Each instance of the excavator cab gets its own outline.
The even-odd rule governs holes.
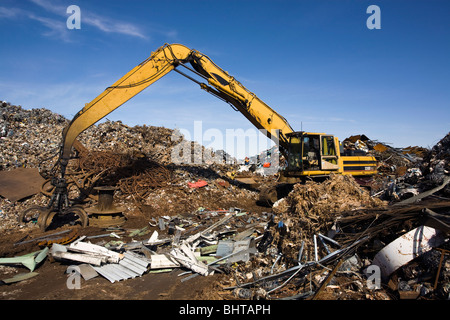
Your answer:
[[[294,172],[314,174],[314,172],[325,171],[335,171],[339,170],[339,153],[338,144],[334,136],[321,133],[309,133],[301,131],[299,132],[293,132],[286,135],[289,140],[288,165],[287,171]]]

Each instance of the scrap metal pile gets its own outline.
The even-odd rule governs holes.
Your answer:
[[[265,291],[264,297],[287,299],[450,299],[450,263],[448,259],[450,223],[450,132],[429,151],[415,147],[396,149],[362,136],[350,137],[344,144],[346,150],[359,150],[376,156],[380,161],[380,174],[373,178],[371,191],[361,188],[353,177],[336,175],[322,183],[310,182],[295,185],[290,194],[273,205],[274,218],[267,228],[259,247],[265,255],[240,268],[236,275],[228,280],[229,288],[256,299]],[[374,287],[368,281],[374,270],[379,270],[380,282]]]
[[[450,268],[448,235],[450,231],[450,201],[424,201],[408,204],[398,202],[394,205],[371,196],[367,190],[361,189],[352,177],[334,176],[322,183],[308,182],[304,185],[296,185],[289,195],[274,205],[274,216],[258,246],[261,254],[249,263],[236,268],[234,275],[225,282],[227,289],[232,289],[238,295],[257,298],[263,293],[265,298],[280,299],[370,299],[374,300],[407,299],[448,299],[450,292]],[[372,270],[378,270],[379,281],[376,285],[371,282]]]
[[[194,142],[187,141],[175,130],[160,127],[142,126],[129,127],[120,122],[107,120],[84,131],[79,137],[75,146],[78,151],[77,158],[70,161],[66,174],[70,199],[89,207],[94,206],[98,198],[95,188],[102,186],[113,186],[117,188],[116,199],[129,215],[144,214],[160,215],[168,210],[190,211],[202,206],[217,208],[235,205],[255,197],[255,192],[241,187],[238,183],[229,180],[225,173],[231,169],[228,165],[212,162],[196,164],[173,163],[171,157],[174,146],[181,144],[189,145],[193,158],[210,151]],[[1,135],[0,172],[12,172],[17,173],[19,169],[29,169],[26,174],[32,173],[42,177],[42,183],[25,194],[11,194],[13,190],[5,186],[10,191],[0,194],[2,223],[0,229],[14,229],[17,224],[17,215],[28,207],[47,204],[53,191],[51,180],[58,155],[62,130],[69,122],[66,118],[45,109],[26,110],[21,107],[2,103],[0,121]],[[194,185],[199,181],[203,182],[201,188]],[[25,180],[20,187],[28,186]]]
[[[371,185],[373,194],[385,200],[392,201],[398,201],[417,195],[433,188],[441,186],[444,182],[444,178],[450,174],[450,133],[443,138],[430,150],[420,147],[393,148],[387,144],[372,140],[364,135],[351,136],[343,141],[344,149],[352,154],[359,154],[363,153],[375,156],[379,162],[378,170],[379,175],[374,178]],[[450,185],[443,186],[442,195],[447,197],[450,196]]]
[[[352,176],[334,175],[322,183],[311,181],[295,185],[290,193],[270,208],[257,207],[258,192],[229,178],[226,173],[235,169],[229,165],[213,163],[189,164],[173,163],[171,156],[174,147],[180,142],[191,146],[193,158],[206,151],[203,147],[182,138],[174,139],[174,131],[166,128],[142,126],[129,127],[119,122],[106,121],[86,130],[78,138],[76,158],[70,161],[67,171],[70,200],[90,209],[100,206],[103,187],[113,189],[116,206],[128,219],[139,223],[93,229],[74,226],[65,229],[37,232],[33,222],[22,226],[17,218],[24,209],[33,205],[46,205],[53,190],[49,181],[58,154],[61,132],[68,122],[65,118],[44,109],[25,110],[18,106],[3,104],[0,108],[0,173],[4,182],[9,173],[18,174],[20,168],[29,177],[37,172],[37,180],[25,194],[0,186],[0,231],[5,235],[21,232],[14,243],[5,243],[5,236],[0,242],[0,265],[22,265],[30,270],[29,274],[8,278],[1,273],[0,284],[10,284],[39,275],[34,270],[47,260],[71,264],[66,273],[79,272],[85,281],[101,276],[114,283],[152,273],[179,271],[178,276],[182,283],[197,277],[216,276],[217,284],[203,292],[210,299],[425,299],[450,299],[450,247],[448,235],[450,230],[450,133],[430,150],[415,147],[396,149],[363,136],[351,137],[343,142],[346,152],[356,154],[361,151],[375,155],[380,160],[379,175],[373,178],[371,190],[361,187]],[[28,248],[34,249],[24,255],[16,254]],[[265,181],[276,177],[268,176]]]

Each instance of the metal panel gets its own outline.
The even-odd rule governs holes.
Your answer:
[[[104,260],[100,257],[96,257],[91,255],[66,252],[65,252],[58,251],[53,253],[53,257],[58,258],[87,263],[93,265],[100,266]]]
[[[103,265],[104,266],[94,267],[97,272],[113,283],[119,281],[138,277],[143,275],[148,269],[149,264],[149,260],[145,258],[131,252],[125,252],[123,258],[117,263],[111,263]]]
[[[112,283],[115,283],[113,282],[117,281],[115,277],[110,275],[110,274],[107,270],[102,267],[97,267],[93,266],[94,270],[98,272],[101,275],[107,279]]]
[[[143,257],[139,257],[138,255],[131,252],[125,252],[123,257],[145,268],[149,265],[150,261],[149,260]]]
[[[118,281],[123,280],[130,279],[128,278],[133,278],[134,276],[128,272],[126,272],[122,269],[118,267],[121,265],[112,264],[108,264],[103,267],[118,279]]]
[[[19,168],[6,171],[0,171],[0,195],[8,199],[12,202],[17,201],[40,192],[40,188],[45,181],[45,180],[40,174],[38,168]]]
[[[83,277],[86,281],[98,276],[98,273],[94,270],[92,266],[88,264],[80,264],[82,265],[78,265],[80,272]]]
[[[126,258],[125,258],[121,260],[120,259],[119,264],[127,268],[140,275],[141,275],[148,269],[134,263],[134,262]]]
[[[110,266],[112,266],[125,274],[132,278],[139,276],[140,275],[127,268],[119,264],[113,264]]]
[[[380,267],[383,277],[387,277],[400,267],[408,263],[412,260],[430,250],[434,247],[441,245],[444,241],[443,235],[437,230],[433,228],[425,226],[421,226],[406,233],[389,244],[376,254],[372,263]]]
[[[218,246],[216,251],[216,255],[220,257],[226,256],[232,253],[234,249],[234,241],[230,240],[222,240],[218,242]]]
[[[155,255],[151,255],[151,262],[150,267],[151,269],[170,268],[176,268],[180,266],[178,262],[177,262],[169,256],[162,254],[153,254]]]
[[[70,244],[68,248],[69,250],[86,253],[96,254],[105,256],[111,258],[112,262],[117,262],[120,258],[120,254],[116,252],[110,250],[104,247],[97,245],[85,242],[80,241],[76,241],[76,242]]]

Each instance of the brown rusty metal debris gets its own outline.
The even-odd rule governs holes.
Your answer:
[[[77,229],[72,229],[67,235],[63,236],[56,237],[52,237],[39,241],[38,244],[40,246],[49,246],[55,243],[60,244],[67,244],[77,239],[80,235]]]
[[[75,163],[66,174],[66,178],[69,190],[76,188],[82,197],[88,197],[94,200],[98,200],[98,196],[93,193],[95,187],[107,185],[115,185],[126,196],[131,195],[137,200],[145,199],[153,189],[166,186],[172,179],[172,171],[153,161],[147,159],[142,154],[138,155],[120,154],[104,151],[92,151],[84,150],[79,153],[79,157]],[[41,186],[41,192],[47,196],[51,196],[53,192],[53,187],[50,179],[43,182]]]
[[[100,194],[96,195],[94,191],[106,186],[111,186],[121,191],[123,196],[131,196],[137,201],[144,200],[153,189],[167,186],[172,179],[172,171],[161,165],[148,159],[142,154],[123,154],[101,151],[90,151],[80,148],[76,162],[72,163],[65,177],[69,194],[75,200],[82,200],[88,197],[101,203]],[[59,213],[44,207],[33,207],[26,210],[19,215],[19,223],[23,224],[32,220],[36,220],[43,231],[47,229],[56,215],[61,216],[67,213],[77,216],[79,221],[83,226],[87,225],[88,215],[80,205],[70,207],[64,212]],[[125,222],[121,208],[120,212],[108,213],[107,217],[104,212],[91,213],[93,219],[103,225],[110,223],[117,225]],[[55,188],[52,184],[51,178],[40,183],[40,190],[44,195],[52,196]],[[90,209],[96,210],[98,206]]]
[[[38,168],[18,168],[8,171],[0,171],[0,195],[3,196],[13,202],[33,195],[39,193],[39,188],[44,180],[40,174]]]
[[[30,243],[36,243],[40,246],[49,246],[54,243],[61,244],[66,244],[72,242],[80,236],[78,228],[73,228],[50,234],[47,234],[33,239],[25,240],[16,243],[13,245],[20,245]]]
[[[78,160],[78,165],[81,170],[85,172],[96,171],[100,171],[108,169],[122,167],[130,165],[131,161],[130,157],[124,154],[119,154],[111,152],[103,151],[85,151],[80,153]]]
[[[149,169],[137,175],[127,178],[121,179],[118,184],[121,191],[125,194],[129,194],[133,195],[138,199],[144,199],[148,196],[152,189],[158,188],[167,185],[167,182],[171,180],[171,172],[167,169],[161,166],[158,166],[151,169]]]

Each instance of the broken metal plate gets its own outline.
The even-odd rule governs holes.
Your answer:
[[[8,171],[0,171],[0,195],[8,199],[13,202],[20,200],[33,195],[39,193],[43,184],[45,180],[40,174],[38,168],[19,168]]]
[[[230,264],[231,263],[241,261],[245,262],[249,260],[251,253],[256,253],[257,251],[255,247],[255,243],[254,238],[249,238],[242,240],[238,241],[230,240],[225,240],[219,241],[216,253],[217,256],[224,257],[232,254],[236,254],[227,259]]]
[[[180,265],[179,263],[172,259],[168,256],[164,254],[155,254],[151,255],[151,269],[165,269],[170,268],[170,269],[179,267]]]
[[[27,280],[39,274],[36,272],[30,272],[28,273],[20,273],[16,275],[11,278],[0,280],[0,285],[3,284],[9,284],[22,281]]]
[[[235,180],[241,183],[246,184],[251,186],[256,185],[259,183],[252,178],[235,178]]]
[[[86,281],[96,277],[98,274],[92,266],[88,264],[82,264],[78,266],[81,274],[82,276]]]
[[[16,257],[4,258],[0,258],[0,264],[14,265],[18,265],[21,264],[29,269],[30,269],[31,273],[47,256],[48,251],[49,253],[49,248],[47,247],[39,251]]]
[[[412,230],[393,241],[376,254],[373,261],[373,264],[379,266],[383,277],[385,278],[392,274],[396,270],[407,263],[435,247],[441,245],[444,241],[443,235],[437,230],[433,228],[425,226],[421,226]]]

